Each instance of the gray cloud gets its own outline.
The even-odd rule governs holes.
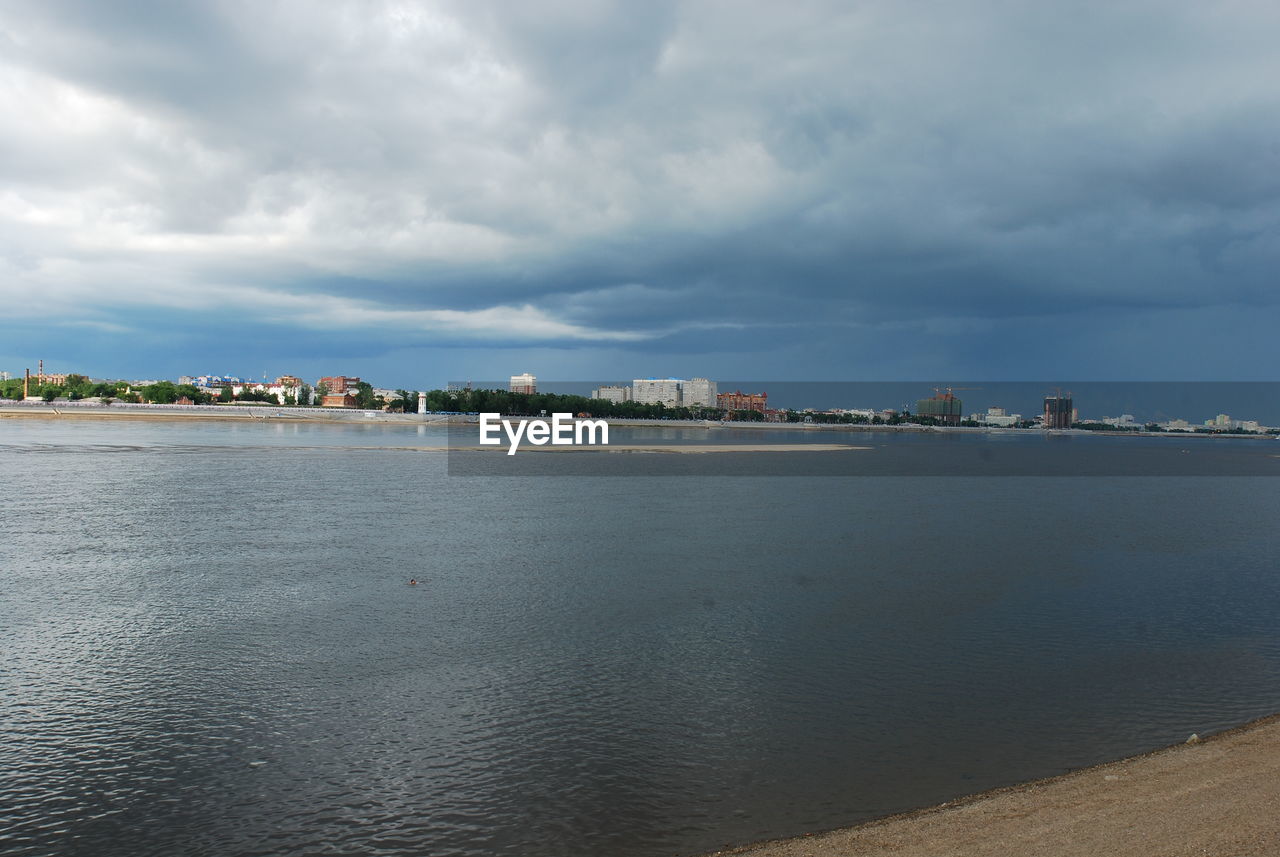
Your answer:
[[[1024,333],[1057,323],[1081,330],[1065,342],[1107,351],[1139,372],[1186,350],[1186,311],[1225,326],[1237,311],[1277,321],[1280,201],[1279,14],[1271,4],[1093,3],[1064,8],[1002,4],[569,2],[509,3],[98,3],[14,1],[0,12],[0,101],[11,120],[0,133],[0,293],[34,319],[53,308],[64,319],[129,329],[143,312],[205,317],[215,309],[268,324],[283,353],[311,354],[317,337],[341,339],[344,349],[384,355],[388,330],[409,348],[609,348],[617,366],[678,353],[807,375],[913,336],[924,354],[994,371],[1046,340]],[[1120,315],[1144,325],[1141,350],[1106,344]]]

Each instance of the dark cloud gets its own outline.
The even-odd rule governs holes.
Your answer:
[[[0,292],[21,309],[0,360],[57,346],[87,362],[114,360],[152,322],[183,332],[194,359],[310,360],[325,351],[387,367],[413,353],[446,366],[526,358],[550,367],[596,366],[616,372],[837,377],[848,371],[998,374],[1011,365],[1048,375],[1070,361],[1121,377],[1212,365],[1221,378],[1238,369],[1237,353],[1274,364],[1276,340],[1240,341],[1280,321],[1280,143],[1278,11],[1262,4],[1092,3],[1065,8],[973,2],[909,8],[890,2],[700,3],[549,0],[537,3],[102,3],[12,1],[0,16],[0,101],[13,121],[0,131]],[[73,345],[59,335],[32,339],[46,315],[95,333]]]

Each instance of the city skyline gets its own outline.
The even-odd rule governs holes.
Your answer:
[[[0,286],[8,305],[0,330],[0,365],[19,366],[32,354],[117,376],[182,374],[194,365],[321,376],[334,364],[399,387],[422,377],[502,376],[513,365],[539,366],[546,377],[667,375],[693,364],[710,376],[875,380],[906,377],[1270,379],[1277,359],[1280,186],[1277,182],[1277,8],[1261,4],[1088,4],[1068,10],[969,1],[920,13],[889,2],[776,4],[568,2],[531,7],[477,3],[328,3],[302,10],[283,4],[166,3],[154,8],[17,0],[0,13],[0,98],[15,121],[0,131]]]
[[[1071,422],[1106,422],[1128,427],[1154,423],[1165,426],[1265,429],[1280,424],[1280,383],[1274,382],[983,382],[945,385],[920,381],[834,382],[719,381],[702,377],[635,378],[629,382],[539,380],[535,373],[523,372],[504,381],[483,380],[437,384],[384,385],[373,379],[366,386],[390,400],[397,390],[416,391],[503,390],[600,398],[612,401],[660,402],[670,407],[714,407],[717,395],[750,399],[773,392],[770,407],[776,411],[806,411],[819,413],[904,412],[928,415],[927,400],[951,399],[946,411],[961,420],[983,422],[988,414],[997,418],[990,425],[1011,425],[1010,415],[1032,420],[1045,413],[1050,399],[1065,395]],[[93,376],[92,381],[128,381],[136,387],[162,381],[189,384],[216,395],[222,387],[257,389],[292,388],[286,391],[296,396],[301,385],[330,388],[327,392],[341,393],[362,380],[359,376],[332,374],[310,380],[288,373],[274,379],[210,374],[157,378],[115,379]],[[51,370],[30,374],[32,386],[42,377],[50,384],[64,385],[68,374]],[[1086,410],[1082,412],[1078,395],[1073,398],[1072,387],[1085,391]],[[0,378],[22,380],[22,375],[4,371]],[[744,407],[762,408],[760,401]],[[638,384],[650,389],[638,393]]]

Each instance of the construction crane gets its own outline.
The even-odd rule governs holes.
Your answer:
[[[945,396],[953,397],[953,391],[980,390],[984,388],[970,387],[956,387],[949,386],[945,387],[933,387],[936,396],[941,397],[945,389]]]

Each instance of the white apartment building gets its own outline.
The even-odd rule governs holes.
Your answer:
[[[632,400],[632,387],[623,385],[607,385],[598,388],[592,391],[591,398],[609,401],[615,403],[620,403]]]
[[[514,375],[510,377],[509,388],[509,392],[514,393],[530,394],[531,395],[536,393],[536,376],[529,373],[524,373],[520,375]]]
[[[1022,419],[1022,414],[1008,414],[1004,408],[998,407],[989,407],[988,411],[984,414],[975,413],[970,416],[971,420],[987,426],[1002,427],[1011,427],[1017,425]]]
[[[663,379],[634,379],[632,385],[632,397],[634,401],[644,404],[662,404],[667,407],[676,407],[682,405],[682,386],[684,382],[680,379],[669,378]]]
[[[682,404],[686,407],[702,407],[713,408],[717,406],[717,386],[716,382],[703,378],[694,378],[682,383]]]

